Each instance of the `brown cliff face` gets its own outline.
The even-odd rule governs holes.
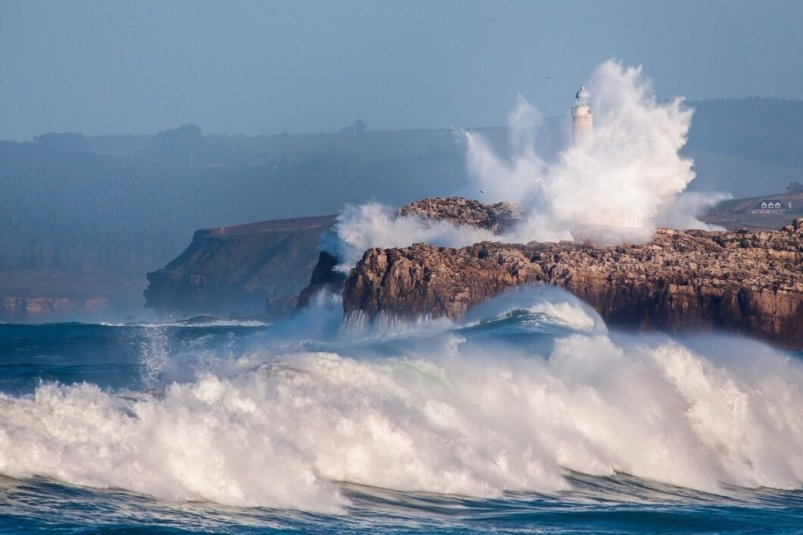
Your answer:
[[[519,217],[519,211],[515,205],[505,202],[486,204],[462,197],[430,197],[404,206],[397,211],[396,217],[405,217],[416,216],[426,220],[439,221],[447,221],[456,225],[470,225],[485,229],[495,233],[503,232],[515,224]],[[322,250],[308,285],[299,293],[297,309],[308,306],[313,297],[322,291],[338,294],[343,292],[346,275],[335,269],[339,261],[333,254]]]
[[[360,313],[370,319],[382,314],[399,319],[426,315],[459,318],[471,307],[514,286],[541,283],[561,286],[590,304],[612,325],[665,329],[673,333],[681,329],[720,328],[762,338],[790,348],[803,348],[803,218],[778,231],[758,232],[749,231],[721,232],[659,230],[650,244],[608,247],[564,242],[517,245],[486,242],[459,249],[418,244],[404,248],[368,250],[349,275],[344,288],[344,309],[347,317]]]

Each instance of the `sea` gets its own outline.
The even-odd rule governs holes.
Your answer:
[[[561,290],[537,288],[512,292],[476,308],[462,321],[421,319],[413,322],[342,320],[342,303],[324,295],[309,309],[276,323],[213,321],[198,323],[177,322],[0,324],[0,533],[234,533],[564,533],[803,533],[803,354],[723,333],[668,334],[620,331],[608,327],[593,310]]]

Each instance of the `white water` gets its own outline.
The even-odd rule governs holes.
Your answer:
[[[237,355],[219,354],[215,367],[199,366],[189,380],[170,383],[158,394],[104,392],[90,384],[70,386],[43,384],[32,397],[0,397],[0,473],[13,477],[47,476],[74,484],[128,489],[170,500],[207,500],[230,505],[256,505],[336,512],[347,504],[335,482],[347,481],[387,488],[494,497],[506,490],[553,492],[567,488],[565,469],[604,476],[619,471],[693,489],[720,491],[722,483],[748,487],[797,488],[803,481],[803,367],[800,360],[757,343],[721,338],[681,343],[662,336],[623,337],[608,334],[595,313],[571,298],[521,294],[487,305],[502,322],[512,307],[542,313],[557,312],[557,324],[575,323],[582,332],[560,338],[543,354],[501,336],[476,340],[460,328],[436,335],[411,333],[391,356],[366,356],[358,341],[341,334],[338,351],[302,351],[280,354],[269,347]]]
[[[693,161],[681,156],[680,151],[685,144],[692,114],[680,98],[661,103],[656,97],[650,80],[644,76],[640,67],[625,67],[611,60],[600,65],[592,75],[589,83],[594,113],[594,133],[568,145],[553,162],[544,162],[538,155],[533,117],[536,113],[522,97],[509,119],[513,151],[509,159],[498,157],[481,135],[467,131],[469,170],[481,189],[497,200],[516,200],[531,209],[529,219],[517,233],[525,242],[534,239],[545,241],[567,237],[577,240],[589,238],[606,243],[624,240],[649,240],[658,224],[678,222],[687,227],[703,228],[690,203],[674,204],[676,198],[694,178]]]
[[[378,203],[367,203],[359,206],[348,205],[338,217],[336,228],[337,236],[336,243],[327,245],[341,261],[339,268],[347,272],[360,259],[365,251],[372,247],[403,247],[418,243],[427,243],[438,246],[463,246],[484,241],[497,241],[499,238],[489,231],[475,227],[464,225],[458,226],[446,221],[428,221],[416,216],[395,217],[395,210]]]
[[[641,67],[626,67],[611,59],[595,69],[589,81],[594,117],[594,134],[576,142],[569,142],[553,160],[546,160],[538,150],[541,114],[521,96],[508,118],[510,155],[498,155],[479,132],[461,131],[467,147],[467,169],[484,202],[510,201],[518,204],[524,211],[524,222],[502,236],[492,236],[488,231],[424,221],[416,217],[394,218],[394,210],[375,204],[346,208],[337,225],[338,243],[335,248],[346,269],[351,268],[367,247],[398,247],[420,242],[459,247],[485,240],[524,243],[531,241],[591,240],[605,244],[624,241],[643,242],[651,239],[657,226],[676,228],[710,228],[696,216],[728,195],[717,193],[683,193],[695,176],[692,159],[681,155],[692,119],[692,112],[679,97],[663,102],[656,97],[651,80],[643,74]],[[567,98],[567,114],[571,101]]]
[[[343,332],[328,351],[304,351],[299,340],[332,324],[308,311],[284,330],[297,339],[234,355],[229,347],[185,361],[170,355],[165,330],[156,328],[145,347],[141,370],[148,392],[107,393],[91,383],[71,386],[44,384],[30,397],[0,396],[0,473],[14,477],[46,476],[73,484],[127,489],[171,500],[206,500],[225,504],[339,512],[347,503],[337,484],[340,480],[396,489],[495,497],[507,490],[554,492],[567,488],[566,469],[600,476],[619,472],[695,489],[724,492],[722,486],[797,488],[803,484],[803,366],[799,360],[757,343],[717,338],[683,344],[662,336],[623,337],[609,334],[597,315],[563,293],[534,296],[522,291],[473,310],[466,323],[474,329],[485,320],[513,321],[512,308],[534,316],[515,327],[524,335],[543,315],[578,332],[558,339],[545,353],[523,346],[512,336],[477,340],[459,328],[432,333],[433,325],[411,326],[394,334],[398,349],[365,357],[365,340]],[[537,115],[523,100],[511,116],[513,159],[501,161],[476,134],[467,134],[471,169],[489,194],[520,202],[530,210],[527,224],[505,238],[514,241],[593,237],[598,239],[645,238],[662,220],[695,226],[693,212],[707,199],[677,197],[693,177],[690,161],[679,157],[691,116],[678,100],[659,104],[640,71],[606,62],[595,75],[591,93],[597,96],[596,136],[563,152],[557,162],[543,163],[535,151]],[[393,219],[391,211],[375,204],[349,208],[337,224],[344,259],[350,264],[369,246],[403,246],[420,240],[443,245],[465,245],[493,237],[488,232],[410,218]]]

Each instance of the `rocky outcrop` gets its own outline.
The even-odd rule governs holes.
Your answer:
[[[492,204],[483,204],[478,201],[459,197],[431,197],[407,205],[398,210],[397,216],[419,216],[423,218],[437,221],[447,220],[456,225],[470,225],[485,229],[495,233],[500,233],[506,230],[518,219],[519,215],[517,207],[511,203],[503,202]]]
[[[612,325],[662,329],[673,332],[685,329],[719,328],[755,336],[789,347],[803,348],[803,218],[778,231],[758,232],[752,231],[722,232],[659,230],[652,243],[603,247],[588,243],[532,243],[525,245],[485,242],[458,249],[419,244],[404,248],[369,249],[348,276],[343,293],[346,317],[358,314],[370,319],[380,315],[396,318],[411,318],[423,315],[459,318],[471,307],[515,286],[542,283],[562,287],[589,303]]]
[[[329,252],[320,251],[318,262],[313,270],[309,285],[301,291],[298,300],[297,308],[300,309],[309,305],[314,296],[323,291],[338,295],[342,292],[344,283],[346,278],[346,274],[335,269],[338,263],[337,258]]]
[[[486,204],[462,197],[430,197],[404,206],[397,211],[396,217],[415,217],[435,221],[447,221],[456,225],[470,225],[485,229],[495,233],[500,233],[510,228],[520,216],[517,206],[511,203],[503,202],[492,204]],[[315,295],[322,291],[338,294],[342,293],[346,277],[345,273],[335,269],[339,262],[335,255],[322,250],[308,286],[301,293],[298,300],[298,308],[306,307]]]
[[[315,217],[270,221],[233,227],[223,227],[200,230],[196,232],[190,245],[183,253],[164,268],[148,274],[149,287],[145,290],[146,306],[165,312],[173,312],[181,315],[214,314],[220,315],[273,316],[291,311],[295,308],[300,291],[307,286],[318,259],[321,235],[333,226],[336,216]]]

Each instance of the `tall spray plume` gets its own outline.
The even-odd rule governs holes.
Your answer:
[[[500,156],[479,132],[459,131],[466,143],[468,172],[483,202],[511,201],[519,204],[524,215],[521,223],[502,236],[491,236],[489,232],[466,228],[457,230],[450,224],[428,222],[414,217],[395,218],[392,210],[375,204],[348,208],[341,217],[338,226],[338,252],[345,266],[352,266],[365,249],[372,246],[395,247],[424,241],[440,245],[458,247],[489,239],[513,242],[576,240],[590,239],[601,244],[649,241],[658,226],[710,229],[696,215],[726,196],[716,194],[681,194],[695,177],[692,159],[681,156],[680,151],[685,144],[693,113],[679,97],[663,103],[656,98],[651,80],[644,75],[641,67],[626,67],[614,59],[597,66],[588,83],[594,115],[594,130],[569,144],[550,160],[540,156],[538,148],[538,133],[543,122],[541,114],[521,96],[508,118],[509,156]]]
[[[471,177],[490,200],[507,200],[521,203],[528,213],[524,223],[509,237],[519,241],[585,240],[591,239],[600,243],[650,240],[657,226],[677,226],[685,228],[708,228],[696,216],[697,212],[722,197],[716,196],[690,199],[680,195],[695,177],[692,160],[680,155],[692,120],[692,110],[684,106],[682,97],[659,103],[655,95],[651,80],[643,75],[641,67],[626,67],[614,60],[608,60],[595,70],[589,84],[594,120],[594,131],[573,141],[549,163],[540,158],[537,149],[538,112],[522,96],[508,118],[511,153],[510,158],[499,157],[479,133],[464,132],[468,148],[468,169]]]

